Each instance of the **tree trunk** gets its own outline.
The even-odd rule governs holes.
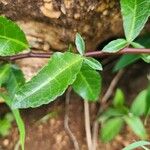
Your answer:
[[[68,44],[74,43],[75,32],[79,32],[85,38],[86,44],[88,50],[92,50],[96,49],[98,45],[104,41],[114,37],[122,36],[122,24],[120,12],[119,1],[117,0],[1,0],[0,7],[0,14],[8,17],[18,22],[18,23],[26,33],[31,46],[32,46],[46,50],[50,49],[55,50],[65,50],[68,46]]]

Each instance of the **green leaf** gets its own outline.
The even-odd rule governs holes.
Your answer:
[[[121,8],[123,19],[123,24],[126,38],[129,43],[131,43],[139,34],[143,28],[148,19],[149,15],[149,1],[147,0],[121,0]]]
[[[18,66],[14,65],[11,65],[10,70],[10,76],[6,84],[6,87],[8,91],[9,95],[9,97],[10,95],[12,99],[14,95],[18,88],[24,84],[25,83],[25,79],[23,74],[21,70],[20,70]]]
[[[20,114],[19,110],[17,109],[13,110],[12,111],[12,112],[14,116],[19,130],[20,136],[20,142],[22,150],[24,150],[25,138],[25,126]],[[4,99],[7,105],[11,108],[11,104],[12,102],[9,96],[2,94],[0,96]]]
[[[104,142],[108,142],[112,140],[118,133],[119,135],[120,130],[121,131],[123,124],[123,120],[120,118],[113,118],[115,119],[110,119],[103,124],[101,130],[101,140]]]
[[[85,51],[85,43],[83,39],[79,33],[78,34],[77,32],[75,41],[76,47],[78,51],[81,55],[84,55]]]
[[[130,116],[127,116],[124,118],[127,124],[129,125],[136,135],[137,135],[142,139],[148,138],[147,137],[146,131],[142,122],[139,117],[133,116],[134,115]]]
[[[96,70],[102,70],[103,69],[101,63],[95,59],[91,57],[86,58],[85,56],[84,61],[85,63],[93,69]]]
[[[141,57],[146,63],[150,63],[150,55],[148,54],[142,54]]]
[[[0,136],[2,136],[3,137],[8,135],[10,131],[11,126],[13,125],[11,124],[14,119],[11,113],[7,113],[4,117],[5,118],[1,118],[0,121]]]
[[[0,88],[2,85],[3,84],[8,80],[10,73],[10,65],[8,64],[3,64],[5,65],[1,65],[0,68]]]
[[[100,74],[86,65],[83,65],[75,81],[72,86],[73,86],[74,91],[79,95],[85,100],[92,101],[97,101],[99,97],[101,89],[101,79],[102,81]]]
[[[141,56],[142,59],[147,63],[150,63],[150,55],[149,54],[141,54],[140,56]],[[144,46],[139,43],[133,42],[131,44],[134,48],[146,48]],[[144,43],[145,45],[148,46],[149,43],[147,44],[146,42]],[[149,41],[148,41],[149,42]]]
[[[112,41],[105,46],[102,51],[105,52],[111,53],[115,53],[124,48],[128,45],[127,41],[124,39],[118,39],[113,41]]]
[[[123,150],[135,150],[136,148],[148,145],[150,145],[150,142],[146,141],[139,141],[135,142],[122,149]]]
[[[80,55],[75,54],[68,52],[62,53],[56,52],[51,58],[47,65],[34,77],[21,88],[20,89],[15,95],[12,106],[14,108],[20,108],[37,107],[43,104],[46,104],[54,100],[59,96],[63,94],[69,85],[70,85],[75,81],[76,77],[80,70],[82,65],[83,59]]]
[[[120,107],[124,105],[125,99],[125,98],[124,94],[122,90],[118,88],[116,91],[113,101],[113,105],[116,107]]]
[[[0,56],[8,56],[16,54],[24,50],[29,48],[29,46],[24,33],[19,27],[19,26],[10,20],[6,19],[6,18],[1,16],[0,19]]]
[[[144,90],[140,92],[137,96],[133,102],[131,106],[131,111],[134,115],[139,116],[144,115],[146,113],[147,109],[147,103],[146,99],[147,95],[147,90]]]
[[[115,71],[115,72],[119,70],[124,68],[125,67],[126,67],[131,64],[135,62],[140,59],[140,55],[126,54],[122,56],[117,63],[114,68],[113,71]]]
[[[111,107],[107,109],[107,110],[102,113],[102,115],[97,119],[101,122],[107,121],[106,120],[111,118],[114,117],[121,117],[128,113],[129,112],[128,107],[127,109],[124,105],[123,107],[117,108],[115,108]]]

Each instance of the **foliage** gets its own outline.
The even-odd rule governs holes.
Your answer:
[[[11,113],[7,113],[3,118],[0,118],[0,136],[2,136],[3,137],[8,135],[10,131],[12,121],[14,120],[13,115]]]
[[[75,43],[76,47],[79,54],[74,54],[70,45],[69,50],[63,53],[55,52],[49,60],[49,61],[29,82],[25,82],[23,74],[19,67],[11,62],[7,62],[0,64],[0,87],[6,89],[0,93],[1,97],[5,100],[6,104],[10,107],[16,120],[20,134],[20,141],[22,150],[24,150],[25,134],[25,128],[18,109],[21,108],[37,107],[51,102],[64,93],[69,86],[73,87],[74,91],[85,100],[95,102],[99,99],[102,86],[102,79],[99,71],[102,71],[102,65],[97,59],[86,56],[86,48],[84,40],[79,33],[76,34]],[[105,142],[112,140],[120,131],[126,122],[138,136],[144,140],[147,136],[146,131],[140,118],[140,116],[147,115],[149,114],[150,106],[149,99],[150,101],[150,87],[140,92],[133,102],[130,109],[125,103],[125,96],[121,89],[117,89],[111,106],[99,116],[99,120],[102,124],[102,128],[100,137]],[[120,38],[110,42],[103,48],[102,52],[109,53],[116,53],[122,49],[127,47],[140,48],[148,48],[150,43],[148,39],[149,37],[143,41],[143,38],[136,39],[142,30],[150,15],[149,9],[150,7],[150,2],[147,0],[120,0],[125,38]],[[0,57],[9,58],[8,56],[12,56],[25,50],[30,49],[24,33],[14,22],[4,17],[0,17]],[[126,54],[120,58],[120,59],[113,70],[117,71],[142,58],[146,63],[150,63],[150,55],[141,54],[137,55],[132,55]],[[7,134],[10,127],[10,121],[6,121],[2,119],[1,124],[4,122],[5,128],[3,134],[0,130],[1,135]]]
[[[122,149],[123,150],[133,150],[140,147],[146,150],[149,150],[147,149],[149,148],[146,149],[146,147],[144,147],[150,145],[150,142],[146,141],[137,141],[133,143]]]
[[[105,142],[107,142],[113,139],[121,130],[125,122],[127,123],[136,135],[143,139],[147,138],[147,136],[146,131],[142,122],[139,116],[147,114],[147,106],[149,105],[149,101],[150,99],[146,96],[149,94],[148,90],[149,90],[148,88],[139,93],[139,95],[134,99],[130,109],[124,104],[125,100],[125,97],[121,89],[117,89],[111,106],[105,111],[103,112],[99,118],[99,120],[102,124],[101,135],[101,139]],[[148,105],[144,104],[147,103]],[[121,121],[118,121],[119,120]]]

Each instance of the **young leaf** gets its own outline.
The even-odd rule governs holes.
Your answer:
[[[136,135],[137,135],[142,139],[148,138],[147,137],[146,131],[142,122],[139,117],[133,116],[127,116],[124,118],[127,124],[129,125]]]
[[[23,74],[21,70],[15,65],[11,65],[10,70],[10,76],[6,84],[6,87],[9,94],[9,97],[10,95],[12,99],[14,95],[18,88],[24,84],[25,83],[25,79]]]
[[[149,1],[147,0],[121,0],[121,8],[123,19],[123,24],[126,38],[129,43],[131,43],[139,34],[143,28],[148,19],[149,15]]]
[[[1,65],[0,68],[0,88],[1,86],[1,85],[5,83],[8,79],[10,74],[10,65],[8,64],[3,64],[5,65]]]
[[[113,70],[115,72],[119,70],[124,68],[125,67],[126,67],[131,64],[132,64],[138,60],[140,59],[140,55],[126,54],[122,56],[116,64]]]
[[[142,54],[141,57],[146,63],[150,63],[150,55],[148,54]]]
[[[113,117],[121,117],[125,115],[129,112],[128,107],[127,109],[124,105],[123,107],[117,108],[109,107],[111,108],[109,108],[104,112],[102,114],[98,119],[100,122],[104,122],[104,121]]]
[[[137,141],[133,143],[122,149],[123,150],[133,150],[139,147],[146,146],[146,145],[150,145],[150,142],[146,141]]]
[[[6,19],[6,18],[1,16],[0,19],[0,56],[8,56],[16,54],[24,50],[29,48],[29,46],[24,33],[19,27],[19,26],[10,20]]]
[[[123,91],[121,89],[117,89],[113,100],[113,105],[116,107],[120,107],[124,105],[125,97]]]
[[[115,119],[110,119],[104,123],[101,129],[101,140],[104,142],[108,142],[112,140],[118,133],[119,135],[119,133],[122,128],[124,122],[123,121],[121,118],[113,118]]]
[[[144,90],[140,92],[133,102],[131,106],[131,111],[134,115],[139,116],[144,115],[146,113],[147,109],[147,103],[146,98],[147,94],[147,90]]]
[[[84,64],[81,69],[77,76],[76,80],[75,81],[72,86],[73,86],[74,91],[78,94],[85,100],[94,101],[98,100],[100,94],[101,88],[101,77],[99,73],[92,69],[88,66]]]
[[[12,105],[13,108],[20,108],[37,107],[43,104],[46,104],[54,100],[59,96],[63,94],[69,85],[71,85],[74,81],[81,68],[83,60],[83,58],[79,55],[68,52],[63,53],[57,52],[51,58],[48,64],[34,77],[21,88],[20,89],[15,95]]]
[[[85,51],[85,43],[83,39],[79,33],[78,34],[77,32],[75,41],[76,47],[78,51],[81,55],[84,55]]]
[[[93,69],[96,70],[102,70],[102,66],[100,62],[95,59],[91,57],[86,58],[85,56],[84,61],[85,63]]]
[[[128,45],[127,41],[124,39],[118,39],[113,41],[112,41],[105,46],[102,51],[105,52],[111,53],[115,53],[124,48]]]
[[[20,136],[20,142],[22,150],[24,150],[25,138],[25,126],[20,114],[19,110],[17,109],[13,110],[12,111],[12,112],[14,116],[19,130]],[[11,102],[12,102],[10,98],[9,97],[9,96],[2,94],[0,96],[4,99],[7,105],[11,108]]]

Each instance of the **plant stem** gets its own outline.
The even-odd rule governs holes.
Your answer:
[[[130,48],[125,48],[119,51],[120,52],[112,53],[108,53],[98,50],[100,51],[92,51],[85,53],[85,56],[90,57],[102,57],[111,55],[115,55],[130,54],[150,54],[150,49],[146,49],[142,48],[144,49]],[[52,52],[31,52],[33,51],[30,52],[21,54],[13,55],[15,56],[10,56],[0,57],[0,60],[4,60],[13,61],[26,58],[50,58],[50,56],[55,52],[50,51]]]
[[[85,124],[86,138],[87,142],[88,150],[92,150],[92,139],[91,134],[90,119],[89,106],[89,102],[88,104],[87,100],[84,100],[84,110]]]

